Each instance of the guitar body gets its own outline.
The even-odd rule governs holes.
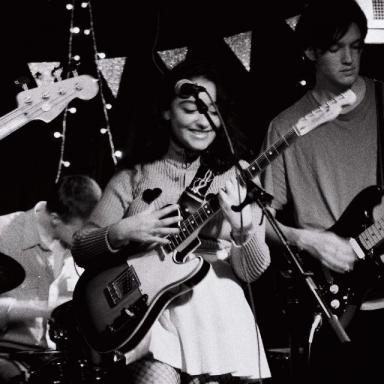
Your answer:
[[[118,349],[125,352],[134,348],[144,337],[163,310],[174,298],[189,291],[205,277],[211,266],[200,257],[193,258],[188,261],[177,260],[177,251],[170,254],[164,254],[158,250],[151,251],[129,257],[127,262],[99,270],[86,270],[81,276],[75,288],[73,301],[76,307],[80,327],[89,345],[99,352],[107,352]]]
[[[365,259],[360,259],[356,261],[353,271],[343,274],[332,271],[325,267],[322,267],[320,275],[318,275],[320,288],[326,303],[328,303],[338,317],[342,325],[346,327],[352,319],[356,311],[360,306],[365,296],[369,290],[383,273],[381,263],[377,256],[378,247],[374,247],[368,250],[361,247],[365,255]],[[378,186],[371,186],[366,188],[357,195],[348,206],[338,221],[329,230],[342,237],[347,238],[356,238],[365,230],[374,223],[373,212],[374,208],[380,203],[383,195],[383,190]]]

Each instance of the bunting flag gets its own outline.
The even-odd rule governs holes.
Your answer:
[[[300,15],[295,15],[297,16],[294,16],[290,18],[286,19],[286,23],[290,26],[291,29],[294,30],[296,29],[296,26],[300,17]]]
[[[27,64],[32,75],[35,79],[38,87],[39,86],[47,84],[62,80],[61,76],[62,74],[62,66],[60,62],[32,62]]]
[[[126,61],[126,57],[116,57],[114,58],[107,58],[97,59],[97,65],[108,85],[114,97],[116,98],[118,93],[122,75]]]
[[[179,47],[181,48],[170,49],[172,50],[159,51],[157,52],[164,63],[169,70],[170,70],[176,65],[184,61],[188,52],[188,47]]]
[[[251,50],[252,40],[252,31],[247,31],[249,32],[244,32],[234,35],[228,37],[224,37],[224,40],[228,46],[229,46],[236,56],[241,62],[247,71],[251,70],[250,69]]]

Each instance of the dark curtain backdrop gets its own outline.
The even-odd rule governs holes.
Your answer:
[[[232,4],[207,7],[206,2],[187,3],[189,7],[165,2],[158,6],[132,6],[128,1],[93,1],[95,33],[99,51],[106,53],[107,57],[127,57],[119,91],[116,100],[104,83],[105,97],[113,106],[109,116],[116,149],[123,148],[131,126],[138,115],[145,115],[153,96],[152,88],[159,82],[161,61],[152,51],[189,46],[189,54],[205,56],[216,63],[226,75],[231,85],[233,96],[241,107],[241,115],[245,132],[249,137],[250,146],[257,151],[272,117],[299,97],[306,89],[298,82],[307,77],[307,70],[297,49],[294,33],[284,20],[299,13],[304,1],[279,1],[261,6],[259,2],[236,2]],[[30,89],[36,86],[26,63],[33,61],[67,61],[70,13],[65,8],[66,1],[58,0],[2,4],[0,28],[1,51],[0,68],[0,114],[4,115],[16,107],[16,94],[22,90],[14,81],[21,77],[28,77]],[[46,185],[55,181],[60,151],[60,140],[53,138],[53,131],[61,130],[62,118],[61,114],[50,123],[32,121],[0,142],[0,173],[2,182],[0,204],[0,214],[27,209],[43,198]],[[70,105],[78,108],[76,115],[68,114],[65,158],[71,162],[71,167],[63,169],[63,173],[86,173],[93,177],[104,187],[114,170],[107,135],[101,135],[99,129],[105,125],[99,95],[90,101],[74,100]],[[291,345],[293,334],[287,311],[290,298],[291,281],[280,278],[280,266],[271,268],[252,288],[252,294],[257,304],[258,319],[266,346]],[[223,41],[222,37],[252,30],[251,67],[249,73]],[[366,45],[361,73],[384,81],[384,45]],[[77,72],[97,76],[90,40],[82,35],[73,37],[74,54],[78,50],[83,58]],[[80,9],[77,23],[87,23],[87,14]],[[299,315],[295,320],[295,330],[299,327],[302,319]]]

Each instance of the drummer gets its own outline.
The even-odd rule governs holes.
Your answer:
[[[70,252],[73,233],[81,227],[101,196],[101,188],[93,179],[85,175],[69,175],[64,177],[50,188],[46,201],[40,201],[31,210],[11,213],[0,217],[0,383],[21,382],[28,376],[30,359],[21,357],[29,355],[17,353],[17,351],[38,351],[35,356],[43,356],[42,352],[54,347],[48,336],[47,327],[51,312],[57,307],[72,298],[72,293],[78,277]]]

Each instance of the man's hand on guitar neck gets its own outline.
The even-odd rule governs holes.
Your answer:
[[[144,211],[136,215],[125,218],[110,227],[108,234],[108,239],[111,246],[116,249],[126,245],[130,242],[137,242],[143,244],[168,244],[167,235],[179,233],[179,228],[174,225],[182,220],[182,216],[177,214],[179,207],[176,203],[157,210],[154,209],[152,205]],[[170,214],[177,212],[171,216]]]

